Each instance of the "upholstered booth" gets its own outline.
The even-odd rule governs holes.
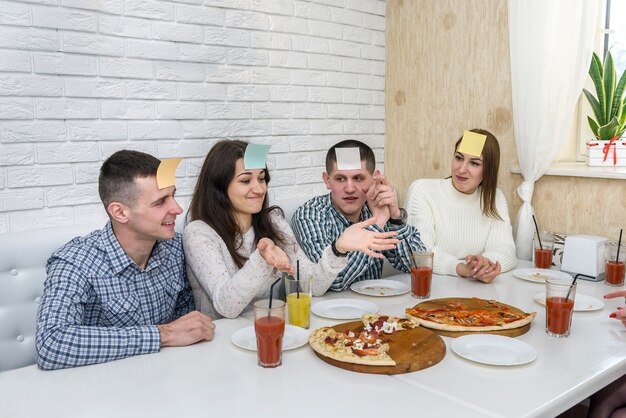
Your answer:
[[[0,371],[29,365],[35,363],[35,323],[38,303],[43,290],[43,284],[46,277],[45,264],[52,252],[74,237],[85,234],[99,226],[83,225],[77,226],[42,229],[31,231],[0,234]]]

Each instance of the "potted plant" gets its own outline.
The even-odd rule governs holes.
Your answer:
[[[626,84],[626,70],[622,74],[617,82],[617,78],[613,58],[609,50],[606,55],[603,65],[598,55],[594,53],[589,71],[589,75],[595,85],[596,97],[586,89],[582,89],[591,106],[595,119],[589,116],[587,117],[590,128],[596,138],[588,142],[586,156],[587,164],[593,166],[626,166],[626,141],[621,138],[626,128],[626,99],[624,95]]]

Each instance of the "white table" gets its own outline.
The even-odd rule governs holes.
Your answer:
[[[545,334],[545,307],[534,301],[534,295],[545,291],[545,285],[519,279],[507,272],[488,285],[479,282],[448,276],[433,276],[431,298],[454,297],[477,297],[497,300],[517,307],[527,312],[538,312],[529,332],[517,338],[533,346],[538,352],[538,358],[530,364],[510,367],[484,365],[465,360],[451,351],[450,344],[453,338],[443,337],[448,350],[443,360],[436,366],[414,373],[399,375],[394,377],[420,389],[451,400],[486,416],[518,417],[535,416],[544,417],[555,416],[573,406],[626,373],[626,328],[618,321],[609,318],[609,314],[618,306],[624,306],[624,298],[605,300],[602,295],[620,289],[600,283],[578,280],[577,293],[592,296],[604,300],[606,306],[600,311],[574,312],[571,335],[567,338],[553,338]],[[380,298],[366,297],[352,293],[351,297],[367,299],[378,304],[383,313],[403,316],[405,307],[420,301],[407,296]],[[407,275],[393,277],[408,283],[411,276]],[[532,267],[532,263],[523,261],[517,268]],[[323,298],[347,297],[341,294],[331,294]],[[316,319],[312,325],[319,326],[324,322]]]
[[[256,353],[238,348],[229,339],[236,330],[252,324],[247,318],[239,318],[232,320],[219,320],[214,341],[181,348],[166,348],[157,354],[139,356],[103,364],[55,371],[41,371],[31,366],[0,374],[0,418],[32,417],[83,417],[87,418],[136,417],[189,417],[200,416],[223,417],[312,417],[337,416],[342,411],[350,411],[351,416],[369,416],[376,404],[383,404],[386,413],[402,417],[411,405],[428,415],[481,417],[479,413],[465,413],[462,406],[420,390],[397,379],[382,375],[359,374],[335,368],[319,360],[307,346],[284,352],[282,366],[274,369],[264,369],[257,366]]]
[[[450,338],[443,337],[448,349],[445,359],[431,368],[409,374],[390,376],[361,374],[338,369],[323,362],[306,346],[283,353],[283,366],[275,369],[264,369],[256,366],[256,353],[237,348],[230,341],[231,335],[240,328],[251,325],[250,317],[217,321],[217,332],[214,341],[181,348],[166,348],[157,354],[140,356],[103,364],[49,372],[40,371],[34,365],[0,374],[0,417],[126,417],[135,416],[168,417],[196,414],[216,416],[262,416],[289,417],[296,411],[299,417],[372,414],[372,408],[384,411],[386,416],[459,416],[468,417],[491,416],[554,416],[574,405],[597,390],[626,373],[626,331],[620,322],[607,318],[612,309],[623,304],[623,300],[610,300],[602,311],[575,313],[571,336],[564,340],[545,335],[545,308],[533,301],[533,295],[544,290],[544,286],[515,278],[508,272],[489,285],[447,276],[434,276],[432,297],[473,296],[498,300],[538,314],[528,333],[518,338],[532,345],[538,352],[538,358],[530,364],[511,367],[489,366],[467,361],[449,350]],[[403,315],[405,309],[418,301],[407,295],[382,298],[367,297],[348,291],[339,294],[333,293],[314,300],[349,297],[368,300],[378,304],[382,312],[393,315]],[[604,284],[579,281],[578,293],[599,297],[613,289]],[[312,328],[342,322],[312,316]],[[409,275],[395,277],[408,282]]]

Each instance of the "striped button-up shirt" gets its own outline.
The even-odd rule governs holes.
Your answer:
[[[307,202],[296,211],[292,219],[292,228],[300,245],[312,262],[318,262],[324,249],[340,236],[352,223],[335,208],[332,202],[331,193],[315,197]],[[370,257],[360,252],[350,252],[348,256],[348,265],[338,276],[329,289],[335,291],[342,291],[355,282],[373,279],[381,279],[384,260]],[[410,255],[412,251],[425,250],[417,229],[409,225],[395,225],[388,223],[384,227],[384,232],[397,231],[400,242],[395,249],[381,252],[396,269],[406,272],[410,272]],[[368,220],[372,215],[366,203],[361,210],[360,221]],[[367,228],[374,231],[383,232],[379,226],[374,225]]]
[[[156,325],[170,322],[194,309],[193,296],[186,277],[185,264],[181,235],[177,234],[173,239],[156,243],[145,269],[141,269],[124,251],[117,240],[109,221],[104,229],[95,231],[84,237],[76,237],[54,253],[47,263],[47,278],[44,285],[44,292],[38,312],[36,341],[38,365],[44,369],[56,369],[104,362],[135,355],[156,352],[160,350],[160,334]]]

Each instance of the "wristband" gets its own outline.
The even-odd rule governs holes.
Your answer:
[[[389,219],[388,222],[393,225],[404,225],[406,222],[408,215],[405,209],[401,208],[400,209],[401,217],[398,219]]]
[[[346,257],[348,253],[340,253],[336,247],[336,240],[333,240],[331,244],[331,249],[334,255],[338,257]]]

